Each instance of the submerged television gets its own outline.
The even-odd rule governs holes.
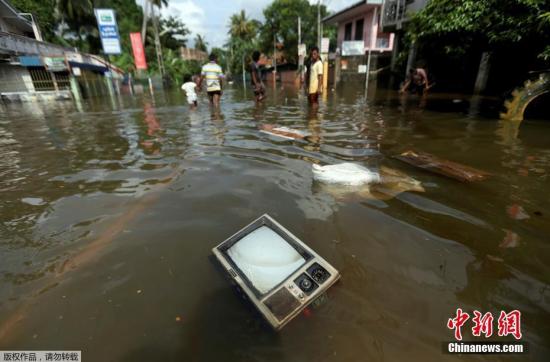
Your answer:
[[[279,330],[337,281],[340,277],[338,271],[289,231],[268,215],[264,214],[217,246],[212,251],[228,275],[245,294],[273,328]]]

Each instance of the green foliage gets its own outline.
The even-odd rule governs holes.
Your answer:
[[[260,40],[263,52],[272,53],[274,36],[283,43],[287,60],[291,62],[297,62],[298,30],[298,17],[301,17],[302,41],[309,48],[317,44],[317,4],[312,4],[307,0],[274,0],[263,12],[265,21],[261,29]],[[336,32],[333,27],[325,26],[323,33],[324,36],[329,36],[333,39],[332,43],[335,43],[336,36]],[[320,12],[321,18],[328,15],[326,7],[321,5]]]
[[[195,43],[194,48],[201,51],[207,52],[207,48],[208,44],[205,40],[203,36],[199,34],[197,34],[195,38]]]
[[[182,21],[170,15],[167,19],[161,19],[160,24],[160,35],[159,35],[162,47],[174,50],[177,50],[181,47],[185,47],[187,41],[186,36],[190,33],[188,29]]]
[[[222,68],[224,71],[228,69],[228,52],[221,48],[216,47],[212,48],[210,53],[211,53],[216,55],[218,59],[218,63]]]
[[[540,32],[541,23],[545,22],[546,17],[545,13],[550,7],[550,0],[431,0],[423,10],[414,15],[411,22],[410,33],[412,40],[421,40],[433,44],[439,42],[445,43],[447,53],[462,54],[466,52],[471,44],[489,50],[499,47],[530,41],[536,46],[543,46],[548,44],[550,39],[549,32]]]
[[[258,46],[258,31],[261,25],[259,21],[248,18],[245,11],[241,10],[242,11],[231,16],[230,20],[228,33],[230,38],[226,45],[229,50],[229,72],[235,74],[242,73],[244,68],[246,72],[246,65],[250,60],[250,55]]]
[[[163,52],[164,58],[164,62],[165,68],[167,75],[173,83],[177,85],[181,85],[187,77],[194,75],[199,75],[201,70],[201,64],[197,61],[193,61],[183,60],[180,55],[179,51],[171,49],[167,49]]]
[[[30,0],[9,0],[18,11],[26,13],[32,13],[36,22],[38,23],[43,36],[46,41],[50,41],[56,38],[54,31],[56,27],[56,19],[52,10],[55,6],[56,0],[44,0],[40,1]]]

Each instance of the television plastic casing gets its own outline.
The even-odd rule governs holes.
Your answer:
[[[264,214],[212,249],[214,255],[221,265],[229,278],[238,286],[267,321],[275,330],[279,330],[322,294],[340,278],[340,273],[325,260],[289,231],[267,214]],[[265,293],[260,292],[239,268],[229,255],[228,250],[247,235],[263,226],[267,226],[281,237],[305,259],[305,263],[274,287]]]

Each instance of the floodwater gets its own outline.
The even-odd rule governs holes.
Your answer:
[[[83,350],[83,361],[359,361],[550,360],[550,122],[526,121],[518,127],[469,112],[476,104],[434,94],[425,104],[414,98],[401,102],[394,93],[377,92],[374,101],[365,102],[362,94],[342,90],[330,93],[317,112],[309,110],[304,97],[291,90],[271,90],[264,105],[255,107],[250,93],[237,87],[225,91],[220,111],[211,111],[203,98],[198,110],[190,113],[180,92],[89,100],[77,108],[73,103],[0,105],[0,350]],[[279,333],[272,332],[245,302],[237,296],[211,260],[211,248],[266,211],[341,271],[342,280],[330,289],[324,302],[294,320]],[[529,342],[529,354],[517,356],[443,354],[441,343],[455,339],[445,325],[457,310],[492,312],[496,321],[500,311],[521,310],[523,341]],[[365,193],[337,194],[312,181],[312,163],[329,164],[352,161],[373,168],[387,166],[420,180],[426,192],[402,192],[391,198],[378,199]],[[391,157],[408,149],[424,151],[492,173],[487,181],[469,184],[419,170]],[[287,140],[259,132],[259,126],[268,123],[298,129],[312,134],[306,140]],[[471,335],[469,320],[463,329],[464,340],[485,340]],[[494,340],[514,340],[511,336]]]

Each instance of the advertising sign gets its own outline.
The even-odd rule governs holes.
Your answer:
[[[137,70],[143,70],[147,69],[146,59],[141,36],[140,32],[130,33],[130,36],[133,53],[135,65]]]
[[[299,44],[298,47],[298,55],[301,57],[305,57],[307,53],[306,44]]]
[[[329,49],[330,39],[328,38],[322,38],[321,41],[321,53],[325,54],[328,53],[329,53]]]
[[[342,44],[342,56],[364,55],[365,54],[365,50],[364,41],[360,40],[362,41],[344,41]]]
[[[121,48],[120,41],[116,19],[114,9],[95,9],[95,13],[104,53],[107,54],[121,54]]]
[[[67,69],[67,68],[64,57],[43,57],[43,62],[45,67],[50,71],[56,72],[57,71],[63,71]]]

